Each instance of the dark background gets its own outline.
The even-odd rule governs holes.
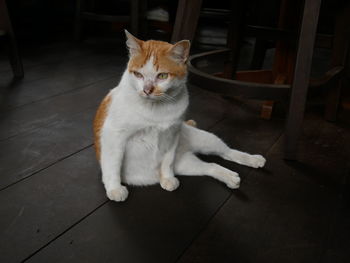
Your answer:
[[[319,263],[348,263],[350,242],[350,110],[340,109],[337,122],[327,122],[324,117],[324,97],[320,94],[308,100],[298,150],[298,161],[291,162],[283,160],[285,137],[285,103],[278,103],[271,119],[266,121],[260,117],[262,102],[221,96],[189,84],[190,102],[188,117],[197,121],[198,127],[216,134],[232,147],[245,152],[264,155],[268,161],[263,169],[254,169],[213,157],[201,157],[208,161],[217,163],[239,173],[242,179],[241,187],[233,192],[220,182],[205,176],[192,177],[180,176],[181,186],[173,193],[166,192],[157,185],[146,187],[129,187],[129,198],[123,203],[108,201],[101,179],[100,167],[95,157],[92,124],[98,106],[105,95],[118,84],[128,59],[123,28],[129,26],[115,23],[92,22],[87,26],[83,41],[74,41],[75,4],[74,0],[7,0],[25,71],[24,78],[15,81],[5,53],[0,50],[0,262],[63,262],[198,263],[226,262],[279,263],[296,262]],[[274,26],[280,1],[249,1],[248,22]],[[332,33],[334,14],[345,1],[323,1],[318,31],[325,34]],[[99,0],[97,10],[108,13],[129,13],[127,1]],[[324,73],[328,68],[330,50],[318,48],[314,51],[313,73]],[[243,45],[239,68],[247,68],[254,44],[253,40],[246,38]],[[154,24],[147,23],[148,31],[142,38],[169,39],[170,33],[161,33]],[[149,8],[164,4],[170,11],[170,27],[174,20],[177,1],[149,1]],[[225,22],[205,18],[199,22],[198,33],[206,26],[214,26],[216,31],[225,29]],[[229,8],[230,1],[204,1],[204,7],[217,8]],[[216,45],[203,45],[198,34],[193,46],[193,53],[201,49],[214,49]],[[266,54],[266,63],[273,60],[273,47]],[[349,85],[344,85],[344,92],[349,91]]]
[[[43,0],[13,0],[7,2],[12,21],[16,34],[19,39],[29,39],[54,37],[58,34],[73,34],[76,6],[76,2],[69,0],[53,0],[49,1]],[[248,16],[250,22],[256,22],[256,20],[264,20],[265,23],[270,24],[275,23],[276,18],[275,14],[279,6],[279,0],[272,0],[262,1],[256,0],[254,1],[249,1],[251,7]],[[319,28],[321,32],[332,32],[333,23],[332,18],[336,9],[341,7],[346,0],[323,1],[321,11],[321,18]],[[128,0],[104,0],[102,1],[96,1],[96,11],[108,14],[124,14],[128,13]],[[173,0],[166,1],[158,0],[153,1],[148,1],[149,8],[160,5],[168,7],[171,21],[173,21],[177,5],[177,1]],[[202,2],[204,7],[215,8],[230,8],[230,1],[218,0],[215,1],[207,0]]]

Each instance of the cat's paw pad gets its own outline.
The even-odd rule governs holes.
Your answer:
[[[170,177],[166,178],[161,178],[160,183],[161,187],[165,190],[169,191],[173,191],[177,189],[179,185],[180,184],[178,179],[175,177]]]
[[[126,187],[124,186],[120,186],[120,187],[110,190],[107,191],[107,197],[111,200],[118,202],[121,202],[126,200],[128,196],[128,191]]]
[[[263,156],[259,155],[252,155],[250,158],[250,166],[254,168],[259,168],[264,167],[265,163],[266,163],[266,159]]]
[[[236,189],[240,187],[240,182],[241,180],[237,173],[234,174],[236,175],[230,175],[226,181],[226,183],[227,187],[228,187],[232,189]]]

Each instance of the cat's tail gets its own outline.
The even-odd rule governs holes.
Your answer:
[[[195,127],[197,126],[197,123],[193,120],[187,120],[185,123],[190,126]]]

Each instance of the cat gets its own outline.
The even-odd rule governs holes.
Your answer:
[[[240,181],[238,174],[215,163],[207,163],[198,158],[195,153],[218,155],[227,160],[255,168],[264,167],[265,159],[260,155],[252,155],[229,148],[223,141],[213,134],[196,128],[196,123],[192,120],[185,122],[185,116],[189,101],[189,97],[186,85],[187,75],[187,63],[191,43],[186,39],[173,44],[161,41],[150,40],[144,41],[138,39],[125,30],[127,40],[126,44],[129,51],[129,61],[118,86],[110,91],[103,100],[97,111],[94,122],[95,151],[102,169],[102,179],[108,199],[116,201],[125,201],[128,195],[128,189],[122,184],[135,185],[150,185],[159,183],[162,188],[168,191],[174,191],[179,185],[179,180],[173,175],[205,175],[210,176],[224,183],[230,188],[235,189],[239,187]]]

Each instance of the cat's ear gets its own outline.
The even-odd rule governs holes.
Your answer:
[[[189,55],[190,47],[190,41],[188,40],[183,40],[174,44],[172,48],[170,50],[171,57],[175,60],[180,63],[186,63],[187,60]]]
[[[126,37],[127,39],[126,44],[129,50],[129,52],[131,56],[138,54],[141,50],[141,46],[143,41],[138,39],[135,37],[130,33],[126,30],[125,31]]]

